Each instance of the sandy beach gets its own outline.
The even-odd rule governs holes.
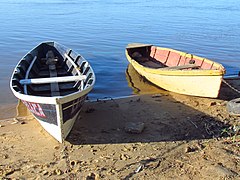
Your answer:
[[[64,143],[60,144],[48,134],[20,103],[17,112],[12,105],[1,109],[2,115],[0,123],[0,179],[102,179],[236,179],[240,178],[240,138],[236,128],[239,128],[240,121],[238,116],[229,115],[226,105],[229,100],[239,97],[239,94],[223,84],[218,99],[201,98],[186,96],[160,90],[156,88],[154,94],[147,94],[147,89],[140,95],[118,99],[104,99],[93,102],[86,102],[82,110],[80,119],[76,122],[70,134]],[[240,89],[239,79],[227,81],[233,86]]]

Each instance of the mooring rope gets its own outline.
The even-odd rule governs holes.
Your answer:
[[[230,88],[234,91],[240,94],[240,90],[239,90],[235,88],[226,81],[227,80],[222,79],[223,84],[224,83]]]

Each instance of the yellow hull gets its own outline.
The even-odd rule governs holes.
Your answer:
[[[222,79],[222,76],[172,76],[156,74],[147,73],[147,72],[142,70],[135,67],[135,68],[138,72],[140,74],[143,76],[148,80],[154,84],[166,90],[182,94],[190,95],[194,96],[211,97],[215,98],[218,96]]]
[[[167,68],[169,67],[163,68],[151,68],[144,66],[129,56],[127,49],[126,52],[126,56],[128,60],[139,74],[143,76],[148,80],[154,84],[166,90],[182,94],[195,96],[216,98],[218,96],[223,76],[225,72],[224,68],[219,64],[219,70],[204,69],[184,70],[174,70]],[[215,64],[219,63],[214,62]]]

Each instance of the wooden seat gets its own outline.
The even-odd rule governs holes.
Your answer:
[[[166,67],[163,69],[175,70],[179,70],[193,68],[198,68],[201,66],[194,64],[184,64],[186,65],[176,66]]]
[[[163,68],[164,66],[162,64],[151,61],[148,61],[141,63],[143,66],[153,68]]]
[[[30,85],[30,86],[33,90],[37,92],[38,91],[51,91],[50,85],[48,84],[33,84],[35,85]],[[59,87],[60,91],[65,90],[71,90],[75,89],[74,86],[75,82],[69,83],[70,82],[66,83],[59,83]]]

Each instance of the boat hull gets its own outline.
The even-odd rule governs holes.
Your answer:
[[[73,100],[62,104],[58,102],[57,100],[55,104],[47,104],[22,100],[23,103],[36,119],[46,131],[58,141],[62,143],[65,138],[67,137],[71,130],[75,122],[79,117],[80,112],[86,98],[86,95],[82,95],[78,98]]]
[[[136,67],[135,66],[136,71],[143,76],[148,80],[159,87],[169,91],[181,94],[196,96],[205,97],[210,97],[214,98],[218,97],[219,92],[222,80],[222,76],[192,76],[176,76],[172,75],[170,76],[166,75],[162,75],[149,73],[143,70]]]

